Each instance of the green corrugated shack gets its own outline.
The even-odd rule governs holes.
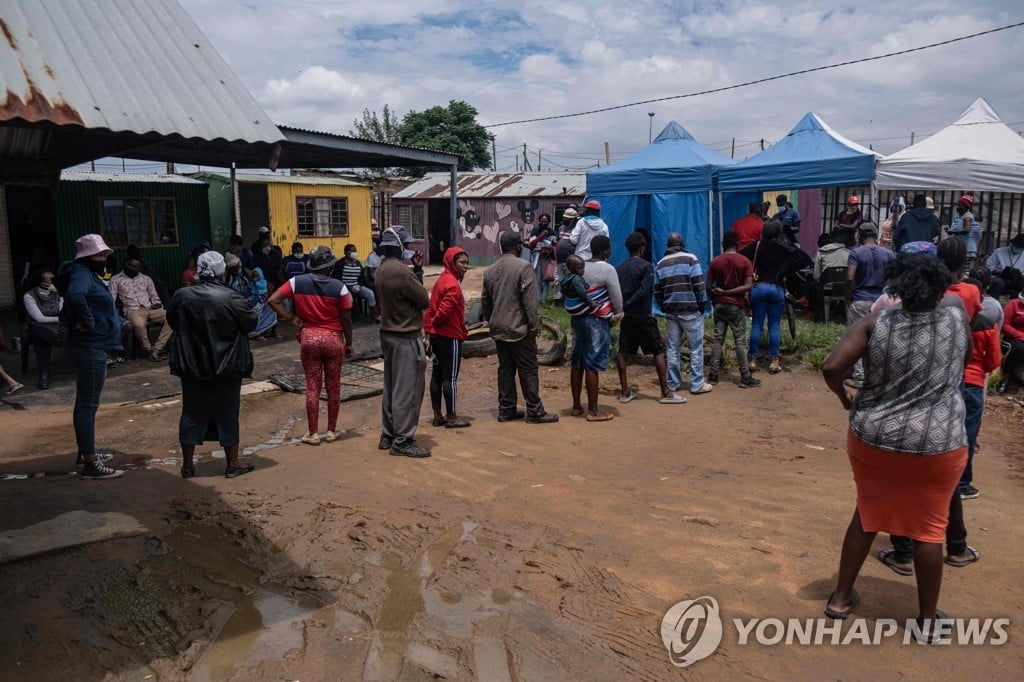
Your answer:
[[[114,250],[119,269],[125,261],[125,249],[133,243],[140,248],[142,257],[171,290],[181,287],[181,276],[190,253],[202,241],[211,241],[208,188],[206,183],[181,175],[72,172],[66,171],[61,174],[56,200],[57,234],[59,253],[62,260],[74,258],[74,240],[85,233],[99,233]]]

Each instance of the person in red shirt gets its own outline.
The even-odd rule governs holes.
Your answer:
[[[469,421],[458,417],[457,408],[457,383],[460,367],[461,346],[468,334],[465,319],[465,303],[461,282],[469,266],[469,257],[465,250],[457,246],[446,249],[443,258],[444,270],[431,290],[430,303],[424,314],[424,331],[428,336],[433,357],[430,387],[430,397],[434,413],[432,425],[436,427],[463,428],[471,425]],[[447,408],[447,415],[442,415],[442,395]]]
[[[736,252],[739,235],[731,231],[724,234],[722,240],[723,253],[711,261],[707,280],[712,296],[715,325],[708,382],[712,384],[718,384],[722,347],[725,339],[727,327],[732,331],[741,378],[739,384],[740,388],[755,388],[761,385],[760,381],[752,377],[747,360],[746,313],[746,296],[753,286],[753,269],[751,261]]]
[[[329,276],[337,260],[328,246],[318,246],[309,254],[308,265],[310,272],[293,277],[281,285],[271,296],[268,302],[279,315],[299,327],[300,356],[306,379],[306,404],[308,431],[300,440],[309,445],[319,445],[321,441],[318,432],[321,388],[327,388],[328,428],[324,440],[329,443],[338,439],[337,422],[341,398],[341,373],[344,360],[353,354],[351,313],[352,297],[344,283]],[[284,306],[285,299],[293,301],[294,314],[290,313]]]
[[[1010,346],[1002,365],[1002,377],[997,387],[997,393],[1005,394],[1011,381],[1019,386],[1024,384],[1024,338],[1024,291],[1018,297],[1010,300],[1004,308],[1004,320],[1002,328],[1003,340]]]
[[[758,200],[749,202],[749,213],[745,216],[735,221],[730,230],[737,235],[738,242],[736,250],[740,251],[749,244],[753,243],[760,240],[764,223],[761,215],[762,211],[762,202]]]

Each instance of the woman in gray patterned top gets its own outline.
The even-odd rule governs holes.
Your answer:
[[[931,641],[936,631],[936,619],[949,618],[937,609],[943,566],[943,550],[950,498],[966,463],[965,408],[959,388],[965,363],[971,354],[971,335],[967,317],[958,298],[942,299],[950,277],[946,268],[937,259],[905,254],[886,269],[886,283],[902,300],[902,308],[870,314],[849,328],[822,368],[827,384],[849,411],[848,452],[857,489],[857,506],[844,540],[836,588],[826,604],[827,617],[846,619],[860,598],[853,585],[878,531],[912,537],[918,589],[918,628]],[[865,382],[852,400],[842,381],[861,357],[865,368]]]

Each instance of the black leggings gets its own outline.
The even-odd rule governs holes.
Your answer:
[[[1002,373],[1004,378],[1012,378],[1019,383],[1020,381],[1017,374],[1019,368],[1024,362],[1024,341],[1004,337],[1009,344],[1010,347],[1004,358],[1002,366]]]
[[[447,407],[447,414],[453,415],[457,414],[456,404],[457,398],[457,383],[460,367],[460,354],[462,342],[460,340],[432,334],[430,340],[433,357],[430,387],[430,394],[432,406],[435,412],[441,412],[442,394]]]

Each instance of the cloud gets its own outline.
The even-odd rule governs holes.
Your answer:
[[[387,103],[399,114],[461,98],[476,106],[485,124],[588,110],[719,87],[776,74],[904,49],[1021,20],[1018,0],[982,0],[968,7],[954,0],[906,0],[898,6],[878,0],[830,8],[815,0],[694,1],[636,0],[632,3],[528,0],[420,0],[415,3],[369,3],[352,0],[183,0],[183,4],[272,117],[280,123],[346,133],[363,109],[379,110]],[[1019,49],[1024,31],[1019,29],[906,56],[805,75],[718,94],[653,103],[588,116],[496,128],[500,167],[511,167],[523,143],[551,154],[552,162],[574,167],[603,163],[605,140],[617,159],[646,145],[650,111],[654,111],[654,133],[675,118],[699,140],[728,151],[735,136],[740,157],[758,150],[761,137],[770,142],[784,135],[806,111],[815,111],[848,138],[862,140],[887,154],[906,145],[912,130],[920,137],[947,124],[978,95],[986,96],[1007,122],[1024,122],[1024,51]]]

